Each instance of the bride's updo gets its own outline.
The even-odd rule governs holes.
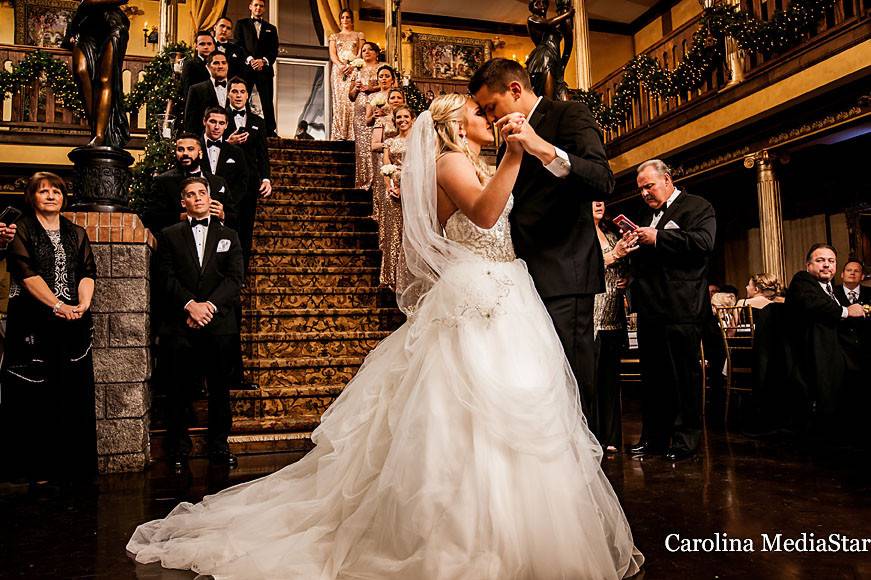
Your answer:
[[[488,167],[479,156],[471,151],[465,138],[461,137],[459,133],[460,126],[465,123],[464,109],[469,97],[454,93],[437,96],[432,102],[429,107],[437,137],[437,156],[453,151],[463,153],[474,165],[479,180],[483,183],[492,176]]]

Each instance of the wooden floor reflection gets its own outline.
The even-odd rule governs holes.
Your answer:
[[[622,502],[638,545],[648,560],[639,578],[692,580],[697,578],[786,579],[838,579],[871,578],[871,558],[868,553],[763,552],[761,535],[782,533],[784,538],[799,538],[803,532],[820,538],[836,532],[854,538],[871,538],[871,491],[867,452],[851,446],[836,448],[802,445],[789,440],[758,440],[709,429],[705,435],[704,452],[699,458],[673,465],[658,457],[640,462],[623,455],[609,456],[603,465]],[[32,493],[10,485],[0,486],[0,578],[93,578],[171,580],[196,578],[194,573],[166,570],[154,565],[135,565],[123,551],[127,540],[137,523],[165,515],[179,500],[198,501],[203,495],[272,472],[299,457],[283,455],[241,457],[240,468],[232,472],[210,469],[205,462],[193,462],[191,475],[177,479],[159,464],[146,473],[102,477],[96,489],[71,491],[48,489]],[[731,538],[752,538],[756,552],[670,552],[665,543],[670,533],[685,538],[713,538],[718,534]],[[626,426],[626,441],[634,441],[639,429],[637,418],[630,417]]]

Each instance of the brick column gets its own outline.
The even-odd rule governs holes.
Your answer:
[[[64,214],[71,220],[86,229],[94,252],[97,266],[97,277],[92,309],[95,327],[93,355],[94,363],[97,424],[97,449],[100,473],[144,470],[151,455],[148,430],[150,401],[150,255],[155,246],[154,238],[135,214],[82,212]]]

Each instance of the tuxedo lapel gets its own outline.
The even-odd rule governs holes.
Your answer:
[[[666,224],[668,224],[672,217],[678,210],[686,198],[686,194],[682,191],[672,204],[665,209],[655,229],[661,230],[664,229]]]
[[[200,268],[199,261],[196,249],[196,243],[190,226],[182,228],[181,232],[182,242],[187,249],[187,253],[192,262],[194,269],[198,271]]]
[[[204,272],[211,258],[216,251],[217,246],[220,235],[219,229],[221,227],[217,219],[213,216],[210,221],[203,256],[202,271]]]

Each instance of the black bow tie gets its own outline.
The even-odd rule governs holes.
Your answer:
[[[222,141],[216,141],[208,139],[206,141],[207,148],[215,146],[216,147],[222,147],[223,143]]]
[[[226,87],[227,85],[227,81],[223,80],[224,81],[215,81],[215,87]]]
[[[256,17],[252,19],[252,20],[257,23],[262,23],[263,21],[263,19],[258,17]]]
[[[244,109],[238,110],[231,108],[231,110],[232,114],[236,116],[240,115],[244,115],[246,114],[246,110]]]
[[[208,227],[209,223],[209,218],[204,218],[200,219],[192,218],[190,221],[190,225],[192,229],[198,225],[201,225],[205,227]]]

